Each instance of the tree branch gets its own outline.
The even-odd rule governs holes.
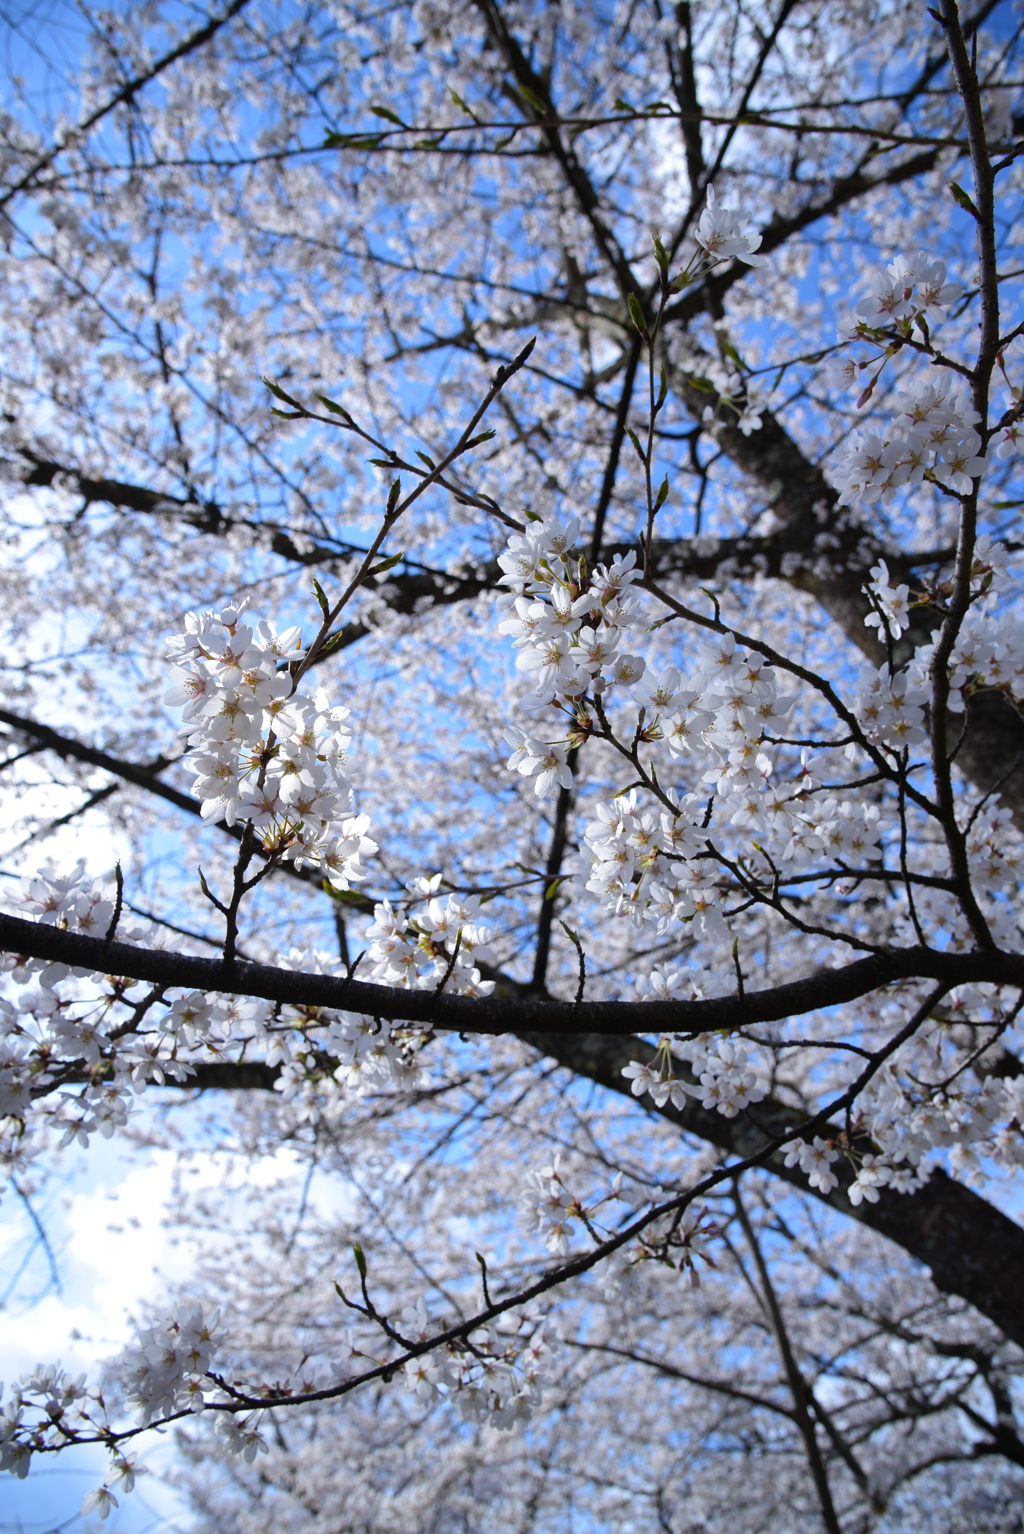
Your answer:
[[[839,968],[820,969],[801,979],[746,994],[688,1001],[653,1000],[641,1004],[617,1001],[568,1002],[494,996],[482,999],[382,986],[352,979],[145,949],[118,942],[108,943],[57,927],[0,913],[0,951],[171,986],[262,998],[287,1004],[343,1008],[383,1018],[421,1024],[443,1031],[467,1031],[494,1035],[518,1033],[540,1024],[548,1033],[629,1035],[640,1020],[648,1031],[687,1034],[736,1029],[795,1016],[856,1000],[881,986],[912,978],[928,979],[952,987],[972,982],[1024,988],[1024,955],[998,952],[952,953],[920,948],[883,950]]]
[[[18,193],[30,187],[40,171],[46,169],[60,154],[118,107],[131,102],[141,89],[172,65],[195,51],[206,43],[244,8],[249,0],[233,0],[222,15],[211,18],[205,26],[188,35],[175,47],[155,61],[148,70],[128,81],[101,106],[68,131],[61,140],[33,162],[20,178],[0,195],[0,208],[6,207]]]

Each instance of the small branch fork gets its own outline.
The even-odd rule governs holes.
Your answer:
[[[393,481],[386,512],[379,530],[355,574],[336,603],[325,612],[320,629],[305,657],[293,673],[296,683],[315,661],[328,639],[333,625],[356,591],[372,575],[374,561],[386,537],[401,517],[435,482],[442,483],[445,471],[483,438],[475,436],[476,429],[494,401],[512,377],[525,366],[537,342],[533,337],[509,365],[499,367],[488,391],[454,446],[441,460],[426,471],[414,470],[422,476],[414,489],[402,498],[400,480]],[[346,409],[329,401],[324,401],[334,414],[329,418],[312,413],[271,380],[264,380],[274,396],[292,407],[288,412],[276,412],[288,419],[306,419],[323,421],[353,432],[379,449],[382,445],[360,427]],[[389,467],[399,462],[389,452]]]
[[[536,343],[532,339],[509,365],[499,367],[489,389],[451,450],[427,472],[421,472],[419,483],[403,499],[400,479],[395,479],[390,488],[385,513],[377,533],[339,599],[331,606],[317,583],[316,590],[322,613],[321,626],[302,659],[290,668],[292,694],[308,669],[331,650],[334,625],[358,589],[373,576],[393,566],[395,558],[375,562],[387,537],[404,513],[436,482],[443,483],[444,472],[464,454],[494,433],[475,435],[477,427],[507,382],[526,365]],[[243,898],[282,861],[275,854],[250,878],[246,878],[248,868],[259,850],[253,824],[248,821],[242,830],[237,858],[234,866],[231,897],[225,904],[208,886],[200,871],[201,886],[205,896],[225,918],[224,961],[229,966],[235,965],[239,912]],[[342,407],[325,400],[333,415],[330,419],[314,415],[275,383],[265,380],[272,394],[293,408],[274,412],[288,419],[328,419],[331,424],[348,429],[379,447]],[[273,731],[268,735],[256,786],[262,789],[275,742]]]

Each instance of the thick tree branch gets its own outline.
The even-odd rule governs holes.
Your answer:
[[[541,1026],[548,1032],[569,1034],[600,1033],[627,1035],[640,1023],[651,1033],[669,1032],[689,1034],[736,1029],[800,1015],[857,1000],[883,985],[918,978],[954,985],[985,983],[1024,988],[1024,955],[994,952],[952,953],[920,948],[883,950],[839,968],[820,969],[801,979],[742,995],[685,1001],[652,1000],[643,1004],[616,1001],[562,1002],[523,996],[480,999],[376,985],[351,979],[165,952],[89,937],[57,927],[0,914],[0,951],[165,985],[262,998],[287,1004],[339,1008],[444,1030],[508,1035]]]

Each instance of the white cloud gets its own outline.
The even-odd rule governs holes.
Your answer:
[[[38,1362],[62,1362],[71,1372],[95,1375],[99,1363],[119,1351],[129,1336],[128,1316],[146,1299],[157,1300],[164,1285],[180,1277],[188,1261],[186,1249],[173,1246],[162,1221],[171,1189],[175,1156],[171,1151],[153,1150],[142,1163],[131,1146],[99,1143],[82,1159],[76,1180],[62,1200],[49,1198],[43,1223],[58,1260],[63,1294],[51,1291],[30,1307],[14,1298],[0,1313],[0,1375],[9,1382]],[[103,1480],[107,1457],[101,1448],[69,1450],[52,1459],[37,1457],[25,1483],[3,1477],[0,1534],[23,1528],[26,1534],[52,1529],[75,1515],[83,1496]],[[138,1492],[122,1498],[119,1510],[102,1526],[105,1534],[141,1534],[141,1530],[187,1529],[188,1519],[174,1490],[154,1473],[140,1482]],[[30,1227],[11,1194],[0,1209],[0,1266],[8,1273],[22,1254]],[[157,1472],[169,1455],[163,1446],[156,1445],[142,1456]],[[42,1267],[36,1261],[32,1277],[37,1288]]]
[[[252,1159],[204,1148],[192,1140],[183,1163],[177,1150],[94,1138],[89,1150],[77,1153],[69,1171],[43,1186],[34,1202],[49,1239],[60,1273],[62,1293],[51,1289],[33,1301],[47,1283],[47,1260],[39,1246],[6,1306],[0,1307],[0,1378],[9,1383],[37,1364],[60,1361],[66,1369],[96,1379],[103,1362],[118,1354],[133,1335],[131,1319],[186,1282],[195,1264],[195,1249],[187,1228],[172,1222],[171,1210],[184,1189],[186,1200],[216,1187],[225,1228],[249,1215],[247,1191],[284,1185],[295,1190],[296,1208],[306,1179],[307,1160],[285,1145],[273,1155]],[[102,1481],[106,1462],[103,1450],[88,1448],[36,1459],[27,1482],[0,1481],[0,1534],[42,1534],[74,1517],[83,1496]],[[158,1479],[161,1468],[173,1478],[173,1440],[148,1436],[138,1444],[142,1460],[154,1469],[102,1527],[103,1534],[155,1534],[163,1528],[186,1532],[190,1521],[172,1486]],[[35,1234],[24,1208],[10,1191],[0,1205],[0,1295],[18,1268]],[[306,1207],[322,1219],[344,1217],[352,1208],[355,1190],[341,1178],[315,1174],[306,1189]]]

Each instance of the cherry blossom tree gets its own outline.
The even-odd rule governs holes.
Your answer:
[[[139,1326],[102,1380],[43,1363],[0,1399],[0,1465],[15,1474],[75,1443],[105,1444],[112,1468],[82,1508],[104,1519],[142,1471],[149,1433],[171,1423],[201,1528],[391,1529],[1007,1529],[1023,1496],[1017,1401],[1024,1331],[1014,1179],[1022,1160],[1024,649],[1016,525],[1023,397],[1017,24],[1009,5],[549,5],[308,6],[238,0],[222,11],[129,7],[93,16],[67,82],[28,69],[3,120],[6,793],[0,1147],[11,1195],[28,1205],[67,1145],[172,1132],[187,1158],[230,1147],[221,1186],[180,1206],[196,1253],[194,1278]],[[129,850],[114,866],[56,866],[46,839],[93,818]],[[245,1157],[278,1156],[280,1180],[247,1190]]]

